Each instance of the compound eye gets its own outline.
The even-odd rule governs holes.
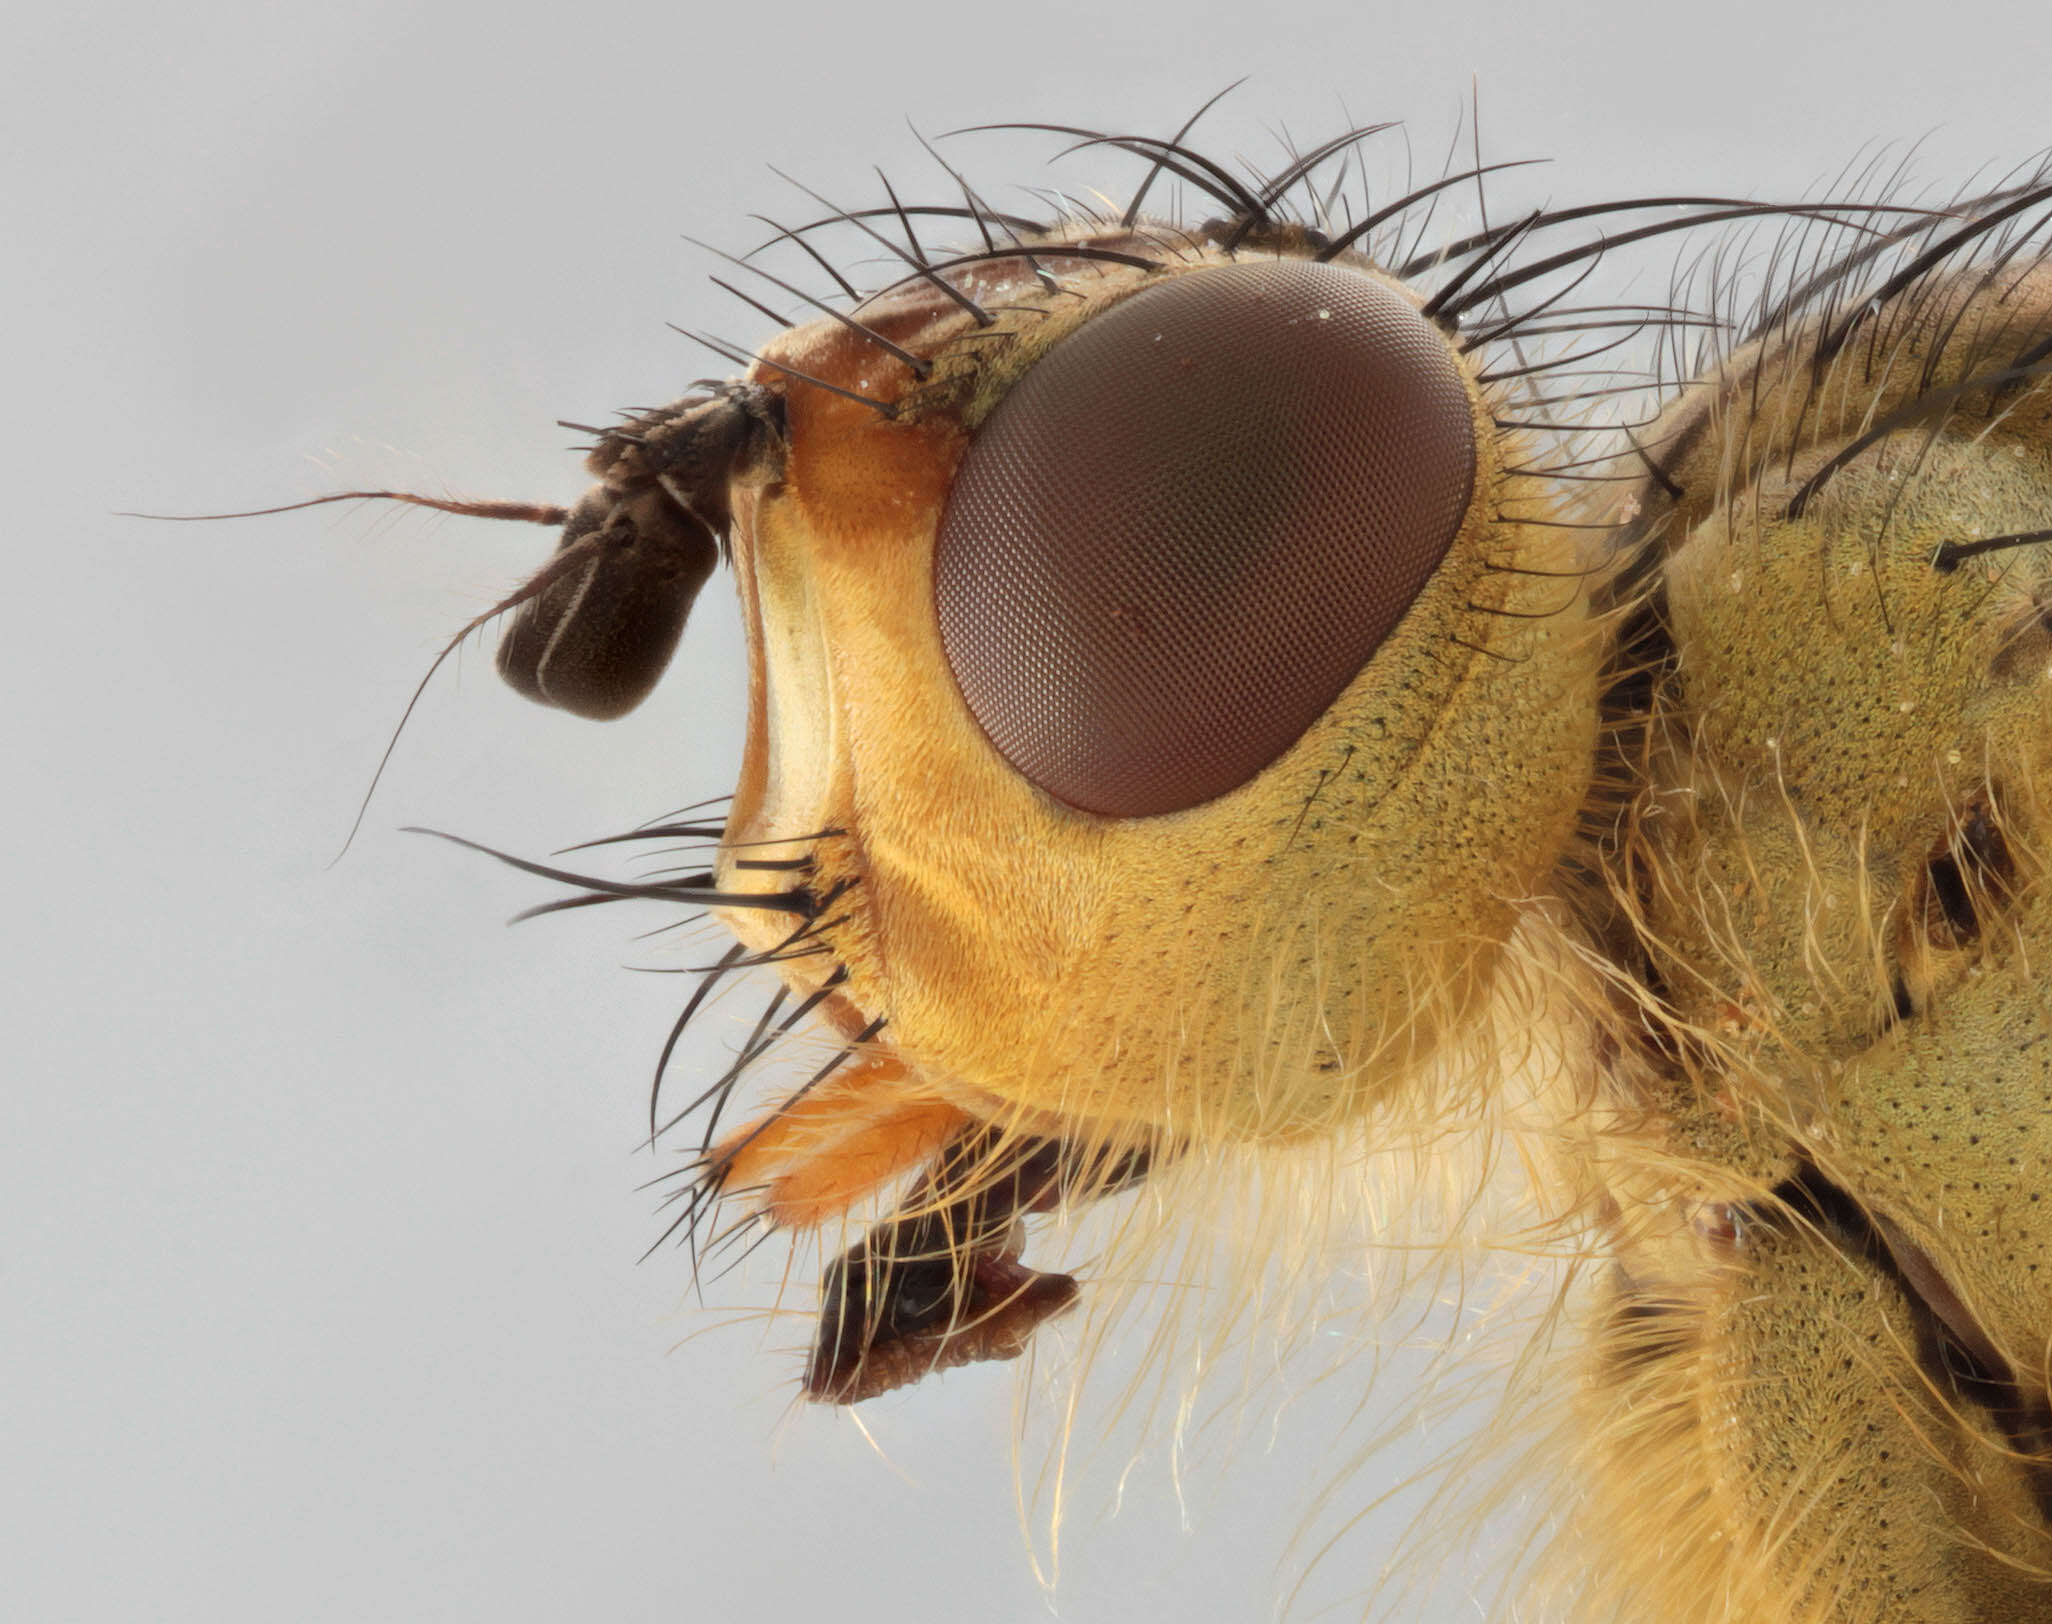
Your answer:
[[[1071,807],[1121,819],[1182,810],[1239,787],[1292,745],[1366,664],[1426,583],[1460,529],[1475,478],[1474,426],[1469,398],[1445,338],[1395,290],[1360,271],[1309,261],[1272,261],[1188,272],[1133,296],[1082,326],[1031,367],[988,417],[960,465],[940,528],[935,565],[938,618],[947,659],[970,710],[998,751],[1029,781]]]

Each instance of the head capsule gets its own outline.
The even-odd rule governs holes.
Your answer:
[[[1520,909],[1559,857],[1591,769],[1596,665],[1573,535],[1556,488],[1526,475],[1473,364],[1418,297],[1358,254],[1323,255],[1312,240],[1240,252],[1141,227],[1051,235],[976,256],[766,346],[751,381],[785,400],[788,446],[775,476],[736,484],[734,552],[754,670],[749,740],[719,881],[737,891],[765,885],[735,861],[749,843],[808,837],[814,888],[838,892],[830,952],[782,967],[848,1036],[887,1019],[886,1049],[918,1085],[987,1120],[1181,1143],[1299,1137],[1363,1115],[1420,1081],[1481,1006]],[[774,950],[775,924],[734,916],[744,943]]]

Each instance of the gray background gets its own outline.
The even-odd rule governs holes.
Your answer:
[[[344,509],[232,526],[146,526],[110,509],[214,510],[375,483],[564,501],[583,483],[555,420],[670,398],[710,365],[663,323],[761,335],[679,234],[750,246],[749,211],[804,212],[769,162],[855,204],[879,200],[869,163],[940,190],[907,130],[1032,117],[1164,133],[1229,78],[1254,76],[1205,126],[1208,147],[1273,161],[1276,125],[1315,141],[1353,118],[1405,118],[1434,168],[1478,79],[1487,155],[1555,158],[1505,199],[1730,188],[1787,196],[1824,182],[1868,141],[1925,139],[1921,174],[1949,184],[2043,145],[2043,6],[1372,6],[656,6],[620,0],[589,12],[494,3],[42,8],[11,23],[3,138],[9,230],[0,270],[11,537],[5,636],[6,1076],[0,1208],[0,1614],[11,1619],[1034,1619],[1258,1619],[1323,1538],[1343,1536],[1298,1603],[1355,1612],[1403,1517],[1348,1522],[1387,1468],[1345,1482],[1362,1364],[1273,1404],[1189,1440],[1180,1502],[1158,1437],[1110,1507],[1138,1433],[1113,1427],[1079,1490],[1053,1602],[1034,1586],[1013,1494],[1011,1373],[975,1369],[864,1412],[887,1464],[846,1417],[793,1404],[799,1326],[747,1317],[776,1283],[758,1266],[692,1303],[680,1257],[634,1262],[655,1231],[634,1129],[678,982],[620,973],[643,921],[599,911],[504,932],[497,921],[544,894],[534,883],[394,830],[421,821],[536,853],[732,786],[743,661],[728,590],[716,581],[669,681],[641,714],[607,729],[512,699],[475,653],[424,701],[351,858],[326,870],[385,736],[436,643],[534,562],[548,538],[524,528]],[[1011,183],[1093,184],[1089,163],[1045,170],[1046,140],[980,137],[951,147],[1001,204]],[[701,1071],[734,1034],[715,1020],[682,1072]]]

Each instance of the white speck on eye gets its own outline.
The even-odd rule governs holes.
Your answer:
[[[1331,309],[1321,308],[1316,313],[1317,319],[1323,321],[1331,319],[1332,315]]]

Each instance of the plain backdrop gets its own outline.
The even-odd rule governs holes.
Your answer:
[[[0,1614],[9,1620],[991,1620],[1264,1619],[1326,1536],[1295,1616],[1358,1613],[1403,1518],[1347,1519],[1377,1488],[1374,1466],[1320,1508],[1362,1392],[1344,1373],[1241,1425],[1239,1447],[1107,1444],[1076,1501],[1053,1594],[1034,1579],[1011,1464],[1015,1373],[982,1366],[868,1407],[862,1421],[794,1403],[801,1326],[747,1315],[776,1285],[772,1261],[693,1298],[680,1255],[637,1261],[658,1225],[635,1139],[650,1064],[680,993],[631,935],[650,921],[599,910],[507,931],[499,922],[545,890],[397,826],[423,822],[536,854],[733,786],[744,664],[729,589],[715,581],[670,678],[640,714],[601,728],[522,704],[474,652],[426,696],[349,859],[327,867],[411,686],[438,642],[542,556],[543,532],[366,508],[227,525],[149,526],[112,510],[211,511],[378,483],[564,502],[583,482],[556,421],[671,398],[710,365],[664,324],[762,335],[682,235],[751,247],[750,212],[804,212],[772,164],[853,205],[881,201],[870,164],[943,188],[911,134],[1017,117],[1166,134],[1226,81],[1251,76],[1203,127],[1207,149],[1264,161],[1366,119],[1403,119],[1430,169],[1476,98],[1488,157],[1551,157],[1505,195],[1568,202],[1663,190],[1811,193],[1874,143],[1922,141],[1919,174],[1947,186],[2032,155],[2052,134],[2028,71],[2052,46],[2042,5],[1525,4],[862,6],[360,2],[44,7],[11,23],[0,131],[8,226],[0,268],[9,507],[0,756],[5,761],[4,1130],[0,1135]],[[978,136],[948,147],[1001,207],[1031,184],[1089,188],[1100,175],[1044,137]],[[697,1033],[679,1075],[702,1075],[735,1040],[733,1013]]]

